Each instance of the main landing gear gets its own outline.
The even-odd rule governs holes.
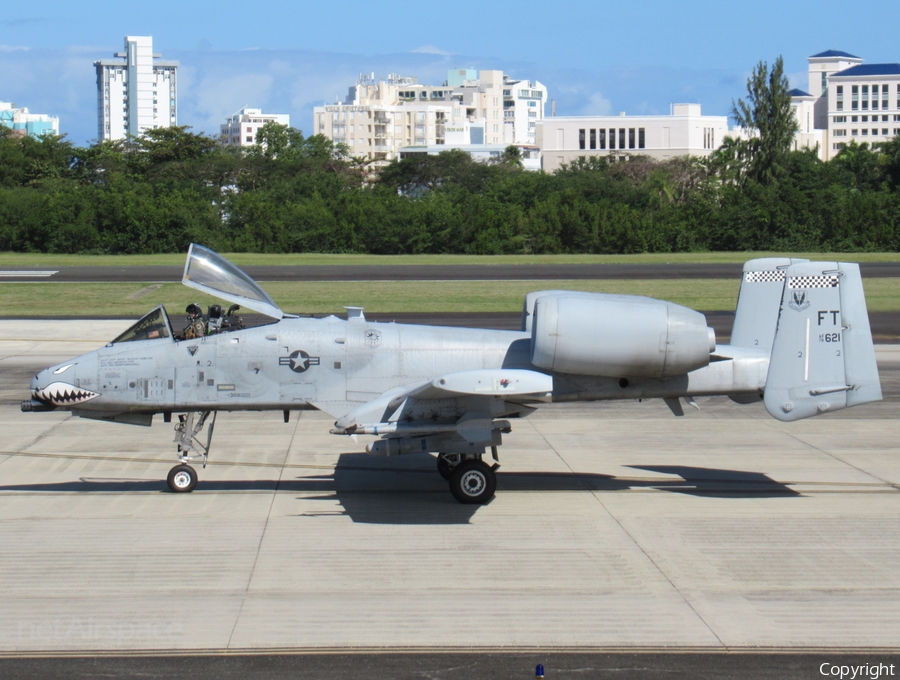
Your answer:
[[[203,412],[190,412],[178,415],[178,422],[175,426],[175,437],[174,441],[177,445],[178,456],[182,463],[171,469],[167,477],[167,483],[170,490],[176,493],[187,493],[193,491],[199,479],[196,470],[191,466],[187,464],[190,460],[202,459],[202,468],[206,467],[217,412],[205,411]],[[204,444],[198,437],[211,414],[212,418],[209,423]]]
[[[439,453],[437,459],[437,466],[439,474],[445,479],[449,481],[450,491],[457,501],[464,504],[484,504],[493,498],[496,488],[496,476],[495,472],[499,467],[496,447],[492,445],[491,450],[490,465],[483,460],[483,454],[453,454]]]

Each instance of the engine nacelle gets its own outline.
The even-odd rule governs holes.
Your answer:
[[[539,368],[556,372],[597,376],[624,377],[652,377],[661,378],[684,374],[708,365],[715,346],[714,330],[708,327],[704,314],[676,304],[646,297],[610,294],[554,293],[535,299],[532,320],[532,363]]]

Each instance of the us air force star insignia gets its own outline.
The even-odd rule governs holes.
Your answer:
[[[382,339],[382,335],[380,331],[373,329],[367,329],[364,334],[364,341],[367,346],[372,347],[376,347],[380,346]]]
[[[292,353],[287,357],[279,357],[279,365],[288,366],[295,372],[301,373],[306,371],[312,366],[318,366],[320,363],[320,357],[311,357],[306,351],[298,350]]]
[[[787,305],[792,309],[799,312],[804,310],[810,306],[810,302],[806,299],[807,295],[806,291],[794,291],[792,294],[792,298]]]

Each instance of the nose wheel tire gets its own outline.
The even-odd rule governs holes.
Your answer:
[[[476,460],[468,460],[461,463],[454,468],[450,482],[450,490],[458,502],[465,504],[483,504],[487,502],[493,497],[496,487],[496,476],[494,470],[482,461]]]
[[[198,481],[198,477],[195,469],[188,465],[182,464],[176,466],[171,469],[167,477],[168,486],[171,491],[177,493],[185,493],[193,491],[196,486]]]

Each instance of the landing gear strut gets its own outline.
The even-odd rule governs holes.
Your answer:
[[[202,468],[206,467],[217,412],[205,411],[203,412],[189,412],[178,416],[178,422],[175,426],[175,437],[174,441],[177,445],[177,454],[182,463],[171,469],[167,477],[167,483],[170,490],[177,493],[185,493],[193,491],[198,481],[197,471],[187,463],[192,460],[202,459]],[[212,417],[207,430],[205,444],[198,437],[211,413]]]
[[[439,453],[437,457],[437,468],[439,473],[443,479],[449,481],[452,477],[453,469],[459,462],[460,454],[447,454]]]
[[[465,504],[483,504],[488,502],[494,495],[496,488],[496,476],[495,471],[499,466],[496,448],[492,445],[490,463],[483,461],[483,455],[461,454],[438,454],[437,463],[438,470],[442,477],[450,482],[450,492],[458,502]]]

